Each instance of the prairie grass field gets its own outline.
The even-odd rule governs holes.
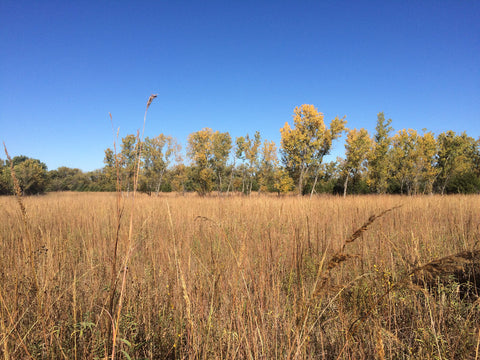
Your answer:
[[[464,265],[480,273],[479,262],[472,258],[451,255],[477,251],[480,247],[480,196],[372,196],[332,197],[223,196],[165,195],[157,197],[140,194],[119,197],[114,193],[50,193],[44,196],[22,198],[23,214],[16,197],[0,197],[0,353],[3,359],[108,359],[151,359],[480,359],[480,304],[476,281],[461,280],[456,270]]]

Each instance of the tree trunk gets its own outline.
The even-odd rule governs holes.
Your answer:
[[[227,187],[227,194],[228,196],[231,187],[233,183],[233,179],[235,167],[235,164],[236,162],[234,157],[234,161],[233,166],[231,172],[231,174],[228,186]]]
[[[304,179],[307,173],[308,169],[306,170],[304,166],[301,167],[301,168],[299,180],[298,186],[299,196],[302,196],[303,194],[303,185]]]
[[[160,190],[162,181],[163,179],[163,171],[160,176],[160,178],[157,184],[156,189],[156,195],[158,198]]]
[[[222,192],[222,179],[221,175],[218,176],[219,180],[218,190],[218,194],[219,196]]]
[[[347,173],[346,178],[344,184],[344,192],[343,197],[345,198],[347,194],[347,189],[349,177]]]
[[[303,169],[300,173],[300,175],[298,185],[298,192],[299,194],[297,195],[301,196],[303,193]]]
[[[242,194],[245,194],[245,171],[243,171],[242,174]]]
[[[441,195],[444,195],[447,184],[448,184],[449,176],[447,176],[444,181],[442,185],[441,191]]]
[[[315,189],[317,183],[318,177],[318,171],[315,176],[315,178],[313,186],[311,191],[310,198],[312,198],[314,192],[316,192]]]
[[[230,178],[229,183],[227,187],[227,191],[226,192],[228,197],[230,190],[230,189],[232,185],[233,175],[233,171],[232,169],[232,174]]]

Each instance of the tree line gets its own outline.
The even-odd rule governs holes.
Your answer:
[[[436,136],[425,129],[420,132],[411,128],[394,131],[391,119],[385,119],[384,113],[378,113],[374,135],[365,129],[347,128],[347,121],[343,118],[336,117],[327,125],[322,114],[312,105],[304,104],[294,109],[293,124],[286,123],[281,129],[281,141],[279,150],[274,142],[262,138],[259,131],[232,139],[228,132],[221,132],[206,128],[188,135],[186,151],[182,153],[182,147],[173,137],[163,134],[140,141],[139,136],[129,135],[122,138],[117,151],[117,146],[105,150],[104,168],[89,172],[63,167],[49,171],[42,161],[24,156],[16,156],[12,159],[0,160],[0,194],[13,194],[12,168],[24,194],[36,194],[51,191],[114,191],[118,188],[127,192],[133,190],[137,161],[140,156],[138,190],[155,196],[162,192],[197,192],[202,195],[214,192],[219,194],[242,193],[248,195],[253,192],[274,192],[280,194],[292,192],[305,195],[319,193],[342,194],[421,194],[480,193],[480,139],[475,139],[464,133],[458,134],[450,130]],[[325,163],[324,158],[329,155],[336,140],[345,135],[345,156]]]

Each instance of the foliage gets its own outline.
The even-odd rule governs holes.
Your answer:
[[[466,171],[461,173],[454,175],[448,183],[448,184],[445,188],[445,193],[450,194],[473,194],[480,193],[480,178],[472,171]]]
[[[275,187],[276,180],[275,178],[276,168],[277,170],[279,165],[278,161],[276,147],[274,142],[272,141],[265,140],[261,149],[260,148],[261,158],[258,171],[259,179],[260,191],[265,192],[271,192],[276,190]]]
[[[121,149],[119,161],[119,165],[122,171],[121,174],[123,175],[122,179],[125,184],[127,192],[133,189],[133,180],[135,172],[135,165],[137,154],[140,144],[138,137],[132,134],[122,137]]]
[[[369,183],[374,191],[381,194],[386,193],[388,186],[389,163],[388,154],[390,147],[391,140],[388,134],[394,129],[390,126],[392,121],[391,119],[385,120],[384,112],[380,112],[377,116],[376,132],[374,138],[374,145],[369,157]]]
[[[120,152],[107,148],[105,152],[104,162],[106,166],[105,171],[107,177],[113,188],[115,188],[115,184],[118,179],[120,188],[128,192],[133,189],[133,179],[135,172],[135,166],[136,156],[140,146],[140,141],[137,136],[130,134],[121,139]]]
[[[6,161],[4,165],[0,167],[0,194],[13,194],[13,182],[11,176],[11,167],[12,165],[19,183],[21,191],[24,195],[43,194],[47,189],[48,180],[47,177],[47,166],[39,160],[30,158],[22,155],[23,156],[15,156],[11,162]]]
[[[235,156],[243,162],[244,166],[242,166],[242,192],[247,194],[251,193],[254,181],[260,166],[259,161],[259,150],[261,143],[261,137],[259,132],[257,131],[252,140],[248,134],[244,137],[238,137],[236,140],[236,152]]]
[[[287,171],[283,169],[276,169],[278,170],[274,173],[274,178],[275,180],[274,184],[274,188],[279,194],[282,193],[282,194],[287,193],[293,190],[294,190],[295,186],[293,179],[292,179]]]
[[[413,129],[403,130],[396,133],[392,140],[392,149],[390,155],[391,174],[390,177],[398,181],[400,185],[400,194],[406,191],[408,195],[422,193],[432,193],[434,183],[437,173],[435,166],[436,140],[431,132],[420,135]]]
[[[83,173],[80,169],[64,167],[59,167],[58,169],[49,171],[48,174],[48,182],[47,191],[82,191],[86,187],[89,182],[87,175]]]
[[[441,193],[445,193],[447,187],[453,178],[460,176],[465,173],[470,171],[475,165],[475,159],[478,154],[479,142],[470,137],[464,132],[462,134],[458,135],[452,130],[439,134],[437,138],[438,150],[436,156],[438,174],[437,185]]]
[[[173,159],[180,163],[181,159],[180,154],[181,146],[170,136],[161,134],[156,137],[152,138],[147,137],[144,141],[142,154],[143,160],[143,169],[139,187],[141,191],[149,193],[155,192],[158,197],[165,174]]]
[[[11,181],[11,177],[5,162],[4,160],[0,158],[0,195],[4,195],[11,194],[13,191],[13,185]]]
[[[115,191],[118,183],[119,189],[127,192],[132,189],[136,157],[141,147],[139,190],[150,195],[173,191],[184,194],[195,191],[202,195],[215,191],[229,195],[240,192],[244,194],[276,192],[286,193],[292,191],[303,194],[325,193],[336,194],[390,193],[411,195],[424,194],[480,193],[480,139],[476,140],[465,133],[458,134],[450,130],[436,136],[427,130],[403,129],[392,134],[391,119],[386,120],[383,112],[378,113],[375,133],[372,138],[365,128],[347,130],[345,119],[333,118],[328,128],[324,122],[324,116],[312,105],[304,105],[294,108],[292,128],[287,122],[281,130],[280,162],[275,142],[262,138],[258,130],[252,137],[248,134],[236,138],[234,142],[228,132],[223,133],[206,128],[189,135],[186,154],[191,163],[184,163],[180,144],[171,136],[162,134],[139,141],[139,137],[131,134],[121,138],[120,145],[105,149],[104,167],[90,172],[84,172],[79,169],[61,167],[47,172],[47,166],[39,160],[22,155],[13,157],[12,163],[18,174],[24,194],[31,194],[54,191]],[[9,163],[0,158],[0,195],[13,194],[13,187]],[[334,140],[340,137],[346,131],[344,157],[325,164],[324,157],[331,152]]]
[[[293,178],[297,180],[297,189],[299,194],[303,194],[303,190],[308,172],[312,170],[316,172],[322,162],[324,156],[329,153],[332,145],[332,141],[338,138],[345,129],[346,120],[337,117],[331,121],[329,129],[324,122],[324,116],[312,105],[305,104],[295,108],[293,118],[294,126],[292,129],[287,121],[284,127],[280,129],[281,133],[281,144],[282,160],[285,167],[289,172]]]
[[[192,161],[192,175],[195,182],[196,190],[203,195],[212,191],[216,182],[217,190],[222,192],[226,176],[227,162],[232,145],[230,136],[228,132],[224,133],[216,132],[209,128],[205,128],[189,135],[188,140],[188,150],[187,155]]]
[[[193,189],[191,184],[189,184],[188,168],[183,164],[178,164],[172,168],[170,172],[170,182],[172,191],[174,191],[185,194],[186,191],[192,191]]]
[[[345,146],[345,160],[342,165],[345,179],[344,186],[344,197],[347,193],[347,188],[349,179],[358,176],[363,172],[367,170],[367,161],[368,155],[372,148],[372,140],[367,130],[362,128],[361,130],[354,129],[348,130]]]

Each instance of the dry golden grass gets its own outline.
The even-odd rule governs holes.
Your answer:
[[[461,278],[446,276],[440,280],[433,271],[448,263],[453,273],[468,268],[478,269],[478,262],[468,260],[480,236],[480,196],[420,197],[374,196],[301,198],[295,197],[226,197],[168,196],[155,198],[137,194],[133,217],[132,251],[128,249],[130,209],[126,198],[118,242],[119,265],[129,256],[127,271],[117,265],[117,279],[126,278],[116,344],[116,358],[149,359],[181,358],[202,359],[299,359],[444,358],[479,359],[480,311],[476,290],[469,282],[462,285],[470,288],[468,297],[459,289]],[[115,194],[58,193],[22,199],[28,215],[28,235],[15,197],[0,197],[0,266],[0,354],[5,359],[104,359],[110,354],[108,330],[116,316],[110,309],[117,309],[121,289],[115,288],[113,307],[109,305],[112,292],[112,268],[117,218]],[[425,286],[410,284],[409,278],[420,273],[433,275]]]

